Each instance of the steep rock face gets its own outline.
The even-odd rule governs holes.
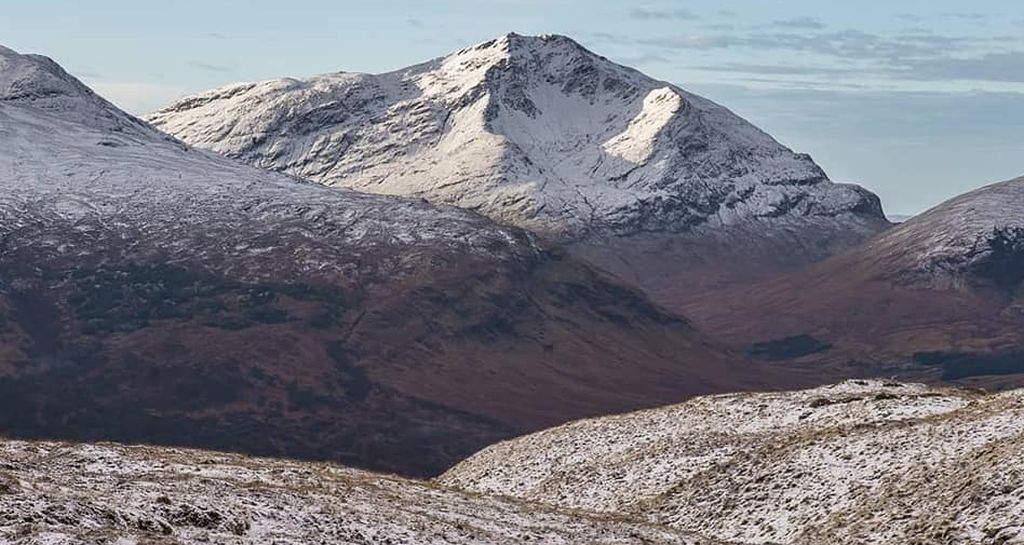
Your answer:
[[[832,183],[808,156],[792,152],[760,130],[715,103],[606,60],[562,35],[533,37],[510,34],[420,65],[380,75],[342,73],[232,85],[185,99],[147,117],[155,126],[188,142],[261,167],[288,172],[323,183],[369,192],[420,197],[435,202],[473,209],[499,221],[572,241],[587,241],[582,253],[622,276],[644,276],[645,256],[637,254],[638,267],[619,267],[613,257],[637,245],[669,247],[668,258],[675,268],[686,267],[690,252],[737,273],[758,259],[762,269],[784,268],[818,259],[867,237],[887,225],[877,198],[859,187]],[[657,296],[673,289],[641,277],[639,283]],[[740,239],[742,247],[730,252],[721,248],[729,239]]]
[[[644,297],[558,251],[541,249],[529,234],[460,209],[335,189],[260,170],[186,146],[109,105],[47,59],[0,51],[0,429],[10,435],[158,442],[242,450],[254,453],[330,459],[406,473],[431,474],[498,438],[577,417],[671,401],[711,389],[751,387],[765,378],[707,342],[684,321],[652,306]]]
[[[857,381],[800,392],[711,396],[671,407],[577,422],[490,447],[447,472],[439,482],[475,491],[581,509],[631,515],[727,541],[746,543],[1017,543],[1024,539],[1024,468],[1014,452],[1024,444],[1024,393],[1018,390],[995,395],[890,382]]]

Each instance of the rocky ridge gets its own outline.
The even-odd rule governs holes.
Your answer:
[[[565,36],[525,36],[509,34],[426,63],[379,75],[342,72],[300,79],[290,78],[232,85],[187,98],[147,117],[155,126],[188,142],[264,168],[288,172],[320,182],[369,192],[422,197],[434,202],[474,209],[500,221],[571,238],[594,234],[627,235],[648,232],[679,233],[751,222],[771,225],[775,218],[815,218],[865,232],[884,222],[877,197],[858,187],[831,183],[809,156],[794,153],[720,105],[596,55]]]

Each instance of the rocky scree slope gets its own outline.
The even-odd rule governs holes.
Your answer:
[[[447,472],[439,482],[481,493],[496,494],[564,507],[642,516],[650,521],[728,541],[751,543],[1024,543],[1024,469],[1018,453],[1024,446],[1024,392],[1018,390],[997,394],[878,381],[856,381],[799,392],[709,396],[670,407],[577,422],[490,447]]]
[[[541,248],[522,230],[501,227],[469,211],[325,187],[257,169],[185,145],[111,106],[47,59],[0,48],[0,431],[17,436],[153,442],[238,450],[259,454],[328,459],[405,473],[431,475],[494,440],[579,417],[669,402],[697,393],[755,386],[762,378],[707,342],[686,323],[574,259]]]
[[[501,222],[521,226],[540,234],[580,242],[585,256],[672,302],[672,292],[688,284],[668,270],[692,271],[692,277],[736,276],[813,261],[861,240],[887,226],[877,197],[856,186],[832,183],[808,156],[795,153],[720,105],[598,56],[566,37],[507,35],[434,60],[385,74],[334,73],[308,78],[235,84],[184,99],[147,117],[155,126],[187,142],[265,168],[287,172],[327,184],[376,193],[421,197],[430,201],[473,209]],[[664,270],[646,271],[655,253],[672,262]]]
[[[514,501],[452,491],[423,483],[325,464],[252,458],[212,452],[107,444],[32,443],[0,439],[0,542],[15,544],[71,545],[104,543],[128,545],[214,543],[226,544],[295,543],[402,544],[506,544],[510,543],[593,544],[714,544],[678,531],[623,518],[566,511]]]

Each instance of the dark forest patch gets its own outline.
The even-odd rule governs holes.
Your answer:
[[[942,380],[955,380],[974,376],[993,375],[1002,375],[1024,373],[1024,352],[1015,352],[991,353],[987,354],[948,352],[920,352],[913,355],[914,362],[922,365],[942,368]]]
[[[796,358],[830,350],[833,345],[821,341],[809,335],[797,335],[779,339],[755,343],[749,352],[752,357],[774,361]]]
[[[154,321],[168,320],[187,321],[197,318],[208,326],[229,330],[239,330],[259,324],[280,324],[292,319],[281,304],[281,296],[302,301],[324,302],[324,313],[333,316],[340,314],[344,306],[344,297],[333,290],[300,284],[247,284],[168,265],[125,265],[66,271],[65,276],[70,279],[71,292],[67,298],[84,335],[96,335],[134,331],[147,327]]]

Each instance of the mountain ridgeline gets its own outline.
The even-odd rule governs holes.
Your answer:
[[[845,249],[888,226],[877,197],[858,186],[832,183],[808,156],[793,152],[722,106],[599,56],[566,37],[507,35],[428,62],[381,75],[338,72],[315,77],[236,84],[184,99],[147,117],[155,126],[191,144],[262,167],[360,191],[414,197],[475,210],[502,223],[524,227],[546,238],[567,242],[573,251],[646,289],[666,305],[708,283],[712,271],[727,280],[796,267]]]

